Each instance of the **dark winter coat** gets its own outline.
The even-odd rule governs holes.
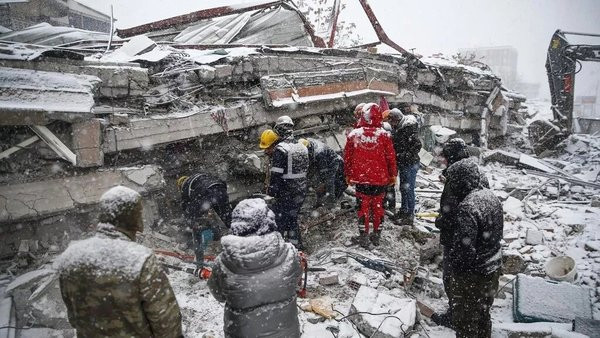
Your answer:
[[[466,158],[455,163],[447,168],[447,179],[441,197],[439,215],[435,222],[436,227],[440,229],[440,243],[445,246],[451,246],[454,232],[454,229],[457,227],[455,218],[458,204],[466,197],[467,190],[465,190],[464,183],[461,179],[467,169],[472,170],[477,166],[477,172],[478,178],[471,178],[472,181],[477,183],[480,188],[489,188],[489,183],[484,173],[480,172],[474,159]],[[452,174],[456,179],[453,179]]]
[[[311,174],[319,175],[321,173],[332,173],[336,171],[336,169],[342,160],[340,155],[339,155],[331,148],[322,142],[316,139],[308,138],[309,145],[308,148],[309,162],[309,166]]]
[[[296,300],[296,288],[301,272],[298,253],[292,245],[284,241],[277,231],[265,235],[243,237],[230,235],[222,238],[223,251],[217,258],[212,275],[208,282],[211,293],[218,301],[225,302],[224,329],[226,337],[300,337],[300,332]]]
[[[182,333],[181,328],[181,315],[174,293],[162,268],[151,250],[131,240],[112,225],[100,223],[96,236],[84,240],[73,242],[55,262],[55,268],[60,272],[60,285],[62,296],[68,311],[69,322],[77,330],[78,337],[180,337]]]
[[[181,196],[182,210],[187,220],[194,222],[205,221],[209,209],[213,209],[226,226],[229,226],[231,219],[231,209],[229,202],[227,191],[227,186],[225,182],[211,175],[202,173],[191,175],[182,185]]]
[[[392,131],[393,143],[396,155],[397,166],[400,167],[410,166],[419,163],[420,161],[419,153],[422,147],[422,144],[418,136],[418,123],[401,126]]]
[[[372,110],[369,122],[363,117],[359,123],[359,128],[353,130],[348,134],[344,152],[344,165],[345,175],[352,183],[365,185],[384,186],[388,185],[397,174],[396,155],[394,150],[390,133],[382,128],[382,118],[381,113],[377,110]]]
[[[309,164],[308,150],[305,146],[297,142],[294,139],[290,138],[281,142],[275,147],[272,158],[268,194],[278,199],[285,200],[291,200],[300,196],[304,199],[307,189],[307,176]]]
[[[451,188],[458,205],[451,211],[452,227],[452,238],[450,243],[449,258],[453,273],[469,273],[490,274],[500,268],[502,256],[500,241],[503,235],[503,210],[502,205],[496,196],[488,189],[483,187],[482,175],[476,163],[469,158],[455,163],[448,170],[448,179],[446,187]]]

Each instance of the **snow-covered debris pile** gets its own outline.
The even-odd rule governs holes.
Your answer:
[[[351,315],[350,319],[359,329],[363,334],[370,337],[387,338],[395,338],[404,337],[407,332],[412,329],[416,321],[416,301],[413,299],[402,299],[380,292],[370,287],[362,286],[358,291],[353,301],[349,315]]]

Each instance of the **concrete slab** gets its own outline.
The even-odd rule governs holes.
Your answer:
[[[52,215],[72,210],[81,205],[91,205],[97,203],[101,195],[108,189],[116,185],[124,185],[142,193],[157,190],[165,185],[161,169],[157,166],[149,165],[136,168],[128,168],[112,171],[99,171],[86,175],[14,185],[0,186],[0,222],[11,222]]]

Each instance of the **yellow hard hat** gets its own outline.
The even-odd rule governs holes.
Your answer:
[[[279,138],[279,136],[273,130],[269,129],[267,129],[261,134],[259,147],[262,149],[266,149],[272,146]]]
[[[305,147],[309,147],[310,143],[307,139],[303,138],[300,138],[298,141],[299,143],[304,145]]]
[[[178,178],[176,182],[177,186],[180,192],[182,189],[182,187],[185,182],[189,177],[187,176],[182,176]]]

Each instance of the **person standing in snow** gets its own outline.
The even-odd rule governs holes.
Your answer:
[[[462,192],[461,187],[454,184],[446,184],[441,195],[439,215],[435,221],[435,225],[440,231],[440,243],[443,248],[443,257],[442,268],[444,288],[449,300],[449,306],[446,312],[440,314],[436,313],[432,316],[432,320],[439,325],[450,327],[452,326],[452,283],[453,279],[452,274],[452,269],[449,257],[450,250],[455,230],[458,226],[455,218],[458,205],[461,201],[461,196]],[[459,138],[448,140],[443,148],[442,154],[447,165],[441,174],[446,177],[451,166],[460,161],[468,162],[470,166],[477,165],[473,159],[469,159],[469,154],[466,144],[463,139]],[[479,183],[482,188],[489,188],[489,184],[485,174],[481,173]]]
[[[229,204],[229,198],[227,192],[227,183],[214,176],[203,173],[198,173],[191,176],[182,176],[177,181],[177,185],[181,195],[181,204],[184,216],[188,227],[192,230],[192,234],[194,242],[194,248],[197,264],[203,264],[204,256],[205,239],[203,233],[210,231],[214,240],[218,240],[222,231],[226,230],[230,223],[231,208]]]
[[[450,300],[451,318],[451,324],[458,337],[491,337],[491,322],[490,311],[498,285],[502,260],[501,241],[503,234],[503,208],[501,203],[498,199],[489,189],[485,188],[481,173],[476,163],[471,159],[464,159],[455,163],[448,168],[446,186],[453,194],[457,206],[451,210],[453,222],[452,236],[449,242],[448,256],[443,258],[449,262],[452,276]]]
[[[300,139],[299,142],[306,146],[308,150],[309,162],[309,172],[308,176],[311,181],[316,182],[314,184],[317,197],[317,207],[323,205],[329,208],[335,207],[335,202],[343,193],[347,187],[344,177],[343,170],[344,165],[342,157],[331,148],[319,140],[308,138],[306,139]]]
[[[123,337],[182,337],[180,310],[170,284],[157,259],[151,250],[135,242],[136,233],[143,231],[141,196],[134,190],[119,185],[109,190],[102,195],[100,203],[101,212],[95,236],[88,239],[72,242],[66,250],[56,260],[54,264],[58,272],[62,297],[67,308],[69,321],[80,337],[118,336]]]
[[[298,252],[291,243],[285,243],[277,228],[274,214],[263,199],[248,199],[240,202],[234,209],[232,214],[231,235],[225,236],[221,240],[223,251],[217,258],[208,285],[211,293],[219,302],[225,302],[224,321],[224,332],[226,337],[300,337],[300,331],[296,301],[296,287],[301,276],[301,270]]]
[[[415,189],[416,187],[416,179],[420,163],[419,151],[421,150],[422,144],[418,136],[418,123],[416,117],[412,115],[403,115],[398,109],[394,108],[390,113],[390,123],[394,129],[392,133],[393,143],[396,154],[396,159],[398,168],[399,182],[399,187],[401,195],[401,207],[396,217],[399,224],[412,225],[414,221],[414,217],[416,201]]]
[[[370,103],[363,106],[363,114],[357,128],[348,134],[344,154],[345,174],[348,184],[356,186],[356,195],[361,207],[358,211],[359,227],[359,242],[362,247],[369,248],[369,240],[374,246],[379,246],[381,231],[380,227],[384,217],[383,200],[387,186],[395,184],[396,180],[396,167],[395,154],[390,134],[382,128],[383,113],[378,104]],[[369,234],[369,224],[372,217],[373,223],[373,232]]]
[[[267,194],[274,198],[272,209],[275,214],[277,224],[282,235],[301,251],[303,247],[298,221],[299,213],[306,196],[307,188],[307,175],[309,163],[308,150],[304,145],[297,142],[291,137],[282,138],[272,130],[265,130],[261,135],[260,146],[271,159],[270,175]]]

